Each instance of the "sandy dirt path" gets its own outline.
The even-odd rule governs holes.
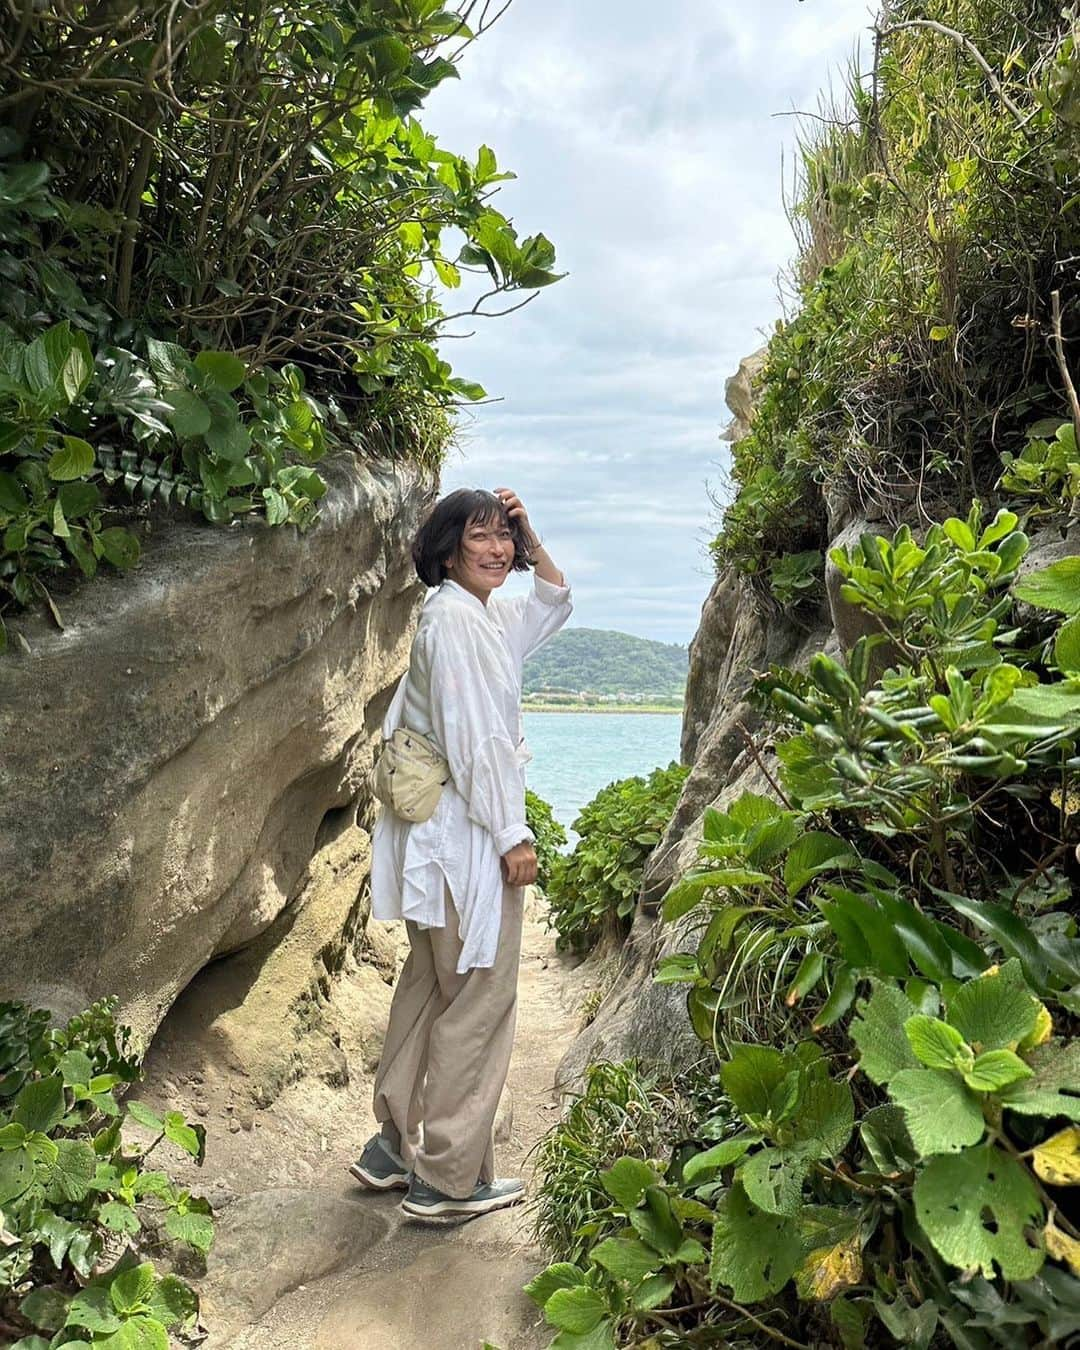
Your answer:
[[[550,1330],[520,1289],[546,1262],[533,1241],[527,1207],[470,1220],[426,1224],[411,1220],[397,1208],[401,1193],[371,1194],[354,1183],[345,1169],[373,1128],[369,1076],[350,1072],[348,1085],[334,1087],[310,1078],[292,1086],[266,1111],[253,1111],[244,1101],[243,1084],[203,1073],[186,1073],[183,1025],[172,1024],[150,1053],[144,1097],[158,1105],[192,1108],[207,1121],[209,1140],[206,1167],[184,1180],[211,1199],[218,1214],[218,1234],[201,1287],[209,1350],[476,1350],[486,1341],[503,1350],[538,1350],[550,1342]],[[499,1129],[499,1174],[533,1176],[532,1149],[556,1119],[555,1070],[579,1025],[587,974],[555,954],[553,936],[544,929],[541,902],[527,904],[521,971],[517,1037]]]

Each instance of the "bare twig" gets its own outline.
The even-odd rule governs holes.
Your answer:
[[[1062,316],[1060,291],[1054,290],[1051,294],[1052,316],[1052,334],[1057,361],[1069,402],[1077,444],[1080,446],[1080,398],[1069,370],[1062,328]]]
[[[876,30],[883,38],[896,32],[911,29],[929,30],[949,38],[965,50],[982,70],[999,98],[1021,127],[1026,126],[1029,118],[1006,93],[1000,80],[978,48],[965,34],[933,20],[925,19],[912,19],[886,25]]]

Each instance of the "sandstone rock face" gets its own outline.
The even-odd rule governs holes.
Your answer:
[[[64,601],[65,632],[32,617],[16,625],[30,647],[0,662],[0,919],[5,933],[0,998],[24,998],[68,1015],[97,997],[114,993],[140,1040],[147,1040],[184,987],[213,958],[247,949],[250,985],[275,950],[272,979],[285,1003],[317,992],[341,964],[362,923],[371,807],[367,784],[377,728],[406,657],[419,595],[408,547],[433,486],[400,466],[361,465],[350,453],[329,460],[321,523],[306,535],[256,525],[221,531],[171,520],[154,524],[135,575],[101,578]],[[225,1042],[246,1040],[255,1023],[275,1015],[268,1006],[231,1007],[232,1021],[218,1029]]]
[[[726,574],[716,581],[704,606],[699,631],[692,644],[683,733],[683,758],[693,764],[669,827],[645,868],[641,903],[624,951],[619,953],[619,974],[593,1022],[576,1039],[560,1065],[559,1084],[572,1089],[590,1062],[631,1058],[684,1066],[700,1056],[702,1050],[686,1015],[685,986],[654,984],[652,977],[658,960],[669,953],[694,949],[693,916],[680,926],[662,923],[656,908],[674,879],[694,865],[706,807],[724,808],[745,790],[767,793],[776,765],[770,744],[761,734],[761,717],[746,699],[754,674],[774,663],[803,665],[815,651],[834,647],[827,616],[807,631],[783,617],[747,578]]]

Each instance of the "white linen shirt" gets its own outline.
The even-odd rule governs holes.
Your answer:
[[[449,578],[425,602],[411,650],[409,671],[400,683],[383,724],[384,739],[402,725],[432,740],[448,760],[451,776],[430,819],[411,824],[382,807],[373,831],[372,917],[383,920],[409,919],[423,929],[446,926],[445,899],[448,890],[457,912],[462,945],[457,972],[493,966],[499,940],[503,886],[500,857],[517,844],[535,838],[526,825],[524,765],[530,757],[522,732],[521,697],[524,661],[564,625],[572,610],[569,586],[552,584],[535,575],[532,593],[508,599],[491,596],[486,604]]]

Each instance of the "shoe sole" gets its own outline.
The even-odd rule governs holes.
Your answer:
[[[400,1207],[403,1212],[412,1217],[422,1219],[452,1216],[475,1216],[514,1206],[523,1201],[525,1197],[523,1191],[510,1196],[494,1197],[487,1200],[475,1202],[449,1199],[428,1205],[410,1204],[408,1198],[402,1201]]]
[[[394,1189],[408,1189],[408,1174],[393,1174],[387,1177],[379,1177],[363,1168],[357,1162],[348,1166],[348,1172],[363,1185],[370,1189],[382,1191]]]

